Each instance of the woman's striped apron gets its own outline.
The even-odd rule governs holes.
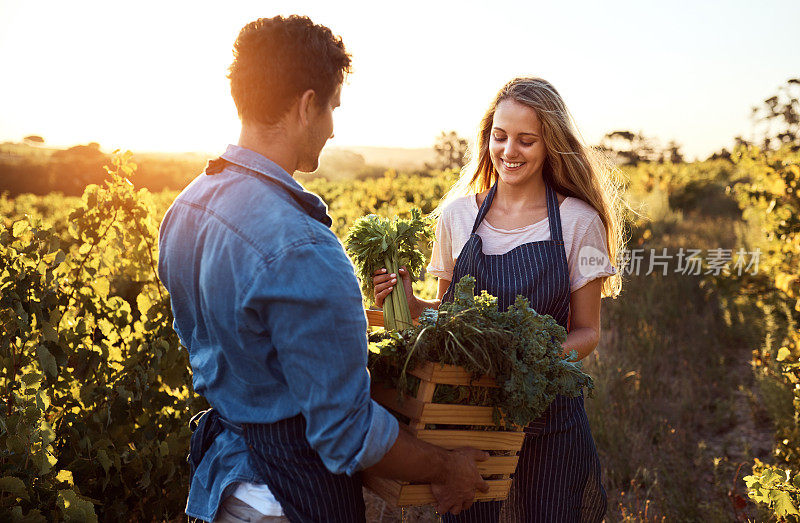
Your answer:
[[[587,418],[582,395],[576,398],[558,395],[543,415],[524,428],[526,433],[508,501],[504,502],[477,502],[470,509],[455,516],[448,514],[443,517],[444,522],[497,522],[501,518],[515,522],[554,522],[601,521],[606,512],[607,500],[601,481],[601,468]],[[505,310],[519,294],[527,297],[532,308],[541,314],[550,314],[563,328],[568,329],[570,294],[569,269],[563,240],[559,207],[556,191],[546,182],[546,196],[551,240],[525,243],[502,255],[487,255],[482,252],[482,240],[476,231],[489,210],[497,189],[497,183],[492,187],[480,208],[469,239],[457,259],[452,281],[442,301],[451,301],[455,283],[463,276],[470,275],[476,279],[475,293],[484,290],[497,297],[501,310]]]

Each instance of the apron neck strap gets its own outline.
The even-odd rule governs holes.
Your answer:
[[[489,210],[497,189],[497,181],[489,191],[480,208],[473,226],[472,230],[472,234],[475,234],[480,224],[485,217]]]
[[[549,225],[552,240],[558,242],[563,242],[559,205],[556,191],[552,189],[550,185],[545,182]],[[472,234],[475,234],[480,224],[488,213],[497,190],[497,181],[489,191],[480,208],[472,229]]]
[[[563,243],[561,222],[560,215],[560,208],[556,191],[549,186],[545,181],[547,197],[548,215],[550,231],[552,240],[559,243]]]

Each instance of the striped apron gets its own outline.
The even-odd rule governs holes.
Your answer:
[[[365,522],[365,510],[360,473],[351,477],[344,474],[334,474],[327,470],[318,454],[309,444],[305,435],[306,423],[302,414],[270,424],[235,424],[225,419],[213,408],[194,416],[190,424],[192,431],[189,457],[190,473],[194,472],[216,436],[226,427],[243,437],[248,447],[250,462],[259,478],[269,489],[281,506],[285,515],[291,522],[300,523],[334,522],[339,523],[356,523]]]
[[[525,427],[525,436],[509,497],[505,502],[477,502],[457,516],[450,514],[443,516],[444,522],[495,522],[500,520],[518,522],[600,522],[605,515],[607,503],[606,493],[601,483],[601,467],[584,406],[583,395],[576,398],[558,395],[542,416]],[[549,314],[563,327],[568,330],[570,295],[569,269],[563,240],[559,206],[556,191],[546,182],[546,197],[551,240],[525,243],[502,255],[487,255],[482,252],[482,240],[476,231],[489,210],[497,189],[497,183],[492,187],[480,208],[469,239],[457,259],[451,283],[442,301],[452,301],[455,284],[465,275],[475,277],[475,294],[484,290],[497,297],[500,309],[505,310],[519,294],[527,297],[532,308],[541,314]]]

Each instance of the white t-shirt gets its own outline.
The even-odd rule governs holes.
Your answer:
[[[579,198],[566,197],[559,207],[562,226],[562,233],[569,270],[571,292],[575,291],[594,279],[613,275],[618,271],[609,260],[605,228],[597,210]],[[470,237],[479,209],[475,194],[454,199],[443,210],[437,225],[430,263],[425,270],[441,279],[452,280],[456,259]],[[551,239],[549,219],[545,218],[536,223],[513,229],[501,229],[493,226],[484,218],[476,231],[482,240],[484,254],[491,255],[503,254],[522,244]]]
[[[281,506],[277,501],[266,484],[238,483],[236,489],[231,495],[246,503],[265,516],[283,516],[284,514]]]

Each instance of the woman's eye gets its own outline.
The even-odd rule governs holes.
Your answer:
[[[493,137],[495,141],[501,142],[505,140],[505,137],[496,135],[493,136]]]
[[[521,145],[526,146],[526,147],[529,146],[533,145],[534,142],[528,142],[520,141]]]

